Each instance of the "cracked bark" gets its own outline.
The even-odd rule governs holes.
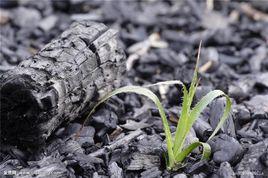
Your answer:
[[[119,85],[120,81],[120,77],[124,70],[125,56],[121,48],[118,46],[116,38],[116,31],[109,29],[105,25],[98,23],[84,21],[73,23],[70,28],[63,32],[58,39],[53,40],[42,49],[35,55],[19,64],[16,68],[3,74],[0,79],[1,113],[1,140],[10,144],[24,146],[38,146],[44,144],[46,140],[51,134],[61,123],[70,121],[76,118],[83,113],[102,96],[115,87]]]

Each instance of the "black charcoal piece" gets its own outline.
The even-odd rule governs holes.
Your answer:
[[[86,21],[74,23],[62,33],[60,37],[48,44],[34,56],[24,61],[17,67],[1,76],[1,82],[0,86],[1,94],[1,137],[4,141],[22,146],[40,146],[61,123],[71,121],[81,114],[85,107],[89,110],[87,106],[91,106],[97,99],[105,94],[119,84],[119,79],[124,69],[124,55],[116,40],[116,32],[103,24]]]
[[[267,168],[268,168],[268,150],[262,154],[260,158],[260,162]]]
[[[238,162],[241,157],[243,153],[243,151],[242,147],[237,140],[225,134],[221,134],[219,135],[214,137],[210,140],[208,142],[211,147],[211,148],[213,155],[213,161],[218,164],[219,164],[226,161],[232,163],[230,164],[234,164]]]
[[[71,154],[75,153],[79,153],[82,154],[83,152],[83,150],[79,144],[79,143],[74,140],[70,140],[72,139],[65,141],[64,144],[62,144],[59,150],[60,154],[64,154],[73,153]]]
[[[213,129],[214,130],[218,124],[220,120],[221,116],[223,113],[225,106],[225,98],[220,98],[213,101],[210,107],[210,115],[209,120],[210,124]],[[227,120],[225,122],[223,128],[224,133],[228,134],[229,135],[234,137],[236,136],[234,124],[233,117],[230,113],[229,116]]]
[[[49,157],[44,157],[42,160],[38,161],[33,161],[29,162],[30,166],[31,167],[24,168],[18,171],[17,174],[22,176],[18,176],[23,178],[36,177],[41,178],[50,177],[57,178],[68,177],[73,178],[75,177],[74,174],[67,169],[65,164],[58,158],[55,158],[51,156],[47,156]]]
[[[243,59],[235,56],[231,56],[221,53],[220,52],[219,57],[220,62],[228,65],[233,67],[236,66],[241,65],[243,63]]]
[[[187,178],[186,174],[180,173],[182,174],[177,174],[172,177],[174,178]]]
[[[77,172],[81,172],[81,174],[88,175],[92,175],[94,171],[96,171],[97,164],[98,165],[103,164],[103,160],[99,158],[94,157],[80,153],[73,153],[75,154],[70,154],[65,157],[63,161],[63,162],[69,166],[73,167]]]
[[[222,162],[220,165],[220,167],[217,173],[219,177],[220,178],[234,178],[236,177],[234,172],[231,166],[228,162]]]
[[[209,137],[212,134],[213,130],[209,123],[208,123],[201,118],[198,118],[195,122],[193,126],[194,130],[199,138],[200,138],[204,141],[206,141]]]
[[[95,133],[95,128],[91,126],[84,126],[83,129],[81,124],[75,123],[70,123],[64,130],[59,133],[61,131],[59,131],[60,129],[56,132],[58,137],[65,138],[63,139],[69,138],[73,138],[81,145],[85,143],[93,144],[94,142],[93,138]],[[81,131],[81,127],[82,129]]]
[[[253,119],[267,119],[268,117],[268,95],[257,95],[253,97],[249,100],[250,101],[245,102],[246,106],[250,111]]]
[[[142,172],[140,175],[141,178],[152,178],[161,177],[162,172],[160,171],[158,167],[154,167],[152,168],[151,168],[147,170]]]
[[[238,101],[242,101],[249,97],[249,95],[253,88],[256,83],[255,79],[251,77],[242,77],[239,80],[234,82],[228,86],[228,93],[230,97],[234,98]]]
[[[148,124],[144,122],[147,120],[143,120],[139,122],[138,122],[131,120],[127,120],[125,124],[121,125],[120,126],[125,129],[130,130],[134,131],[132,130],[134,130],[147,128],[151,126],[151,124]]]
[[[153,167],[159,167],[161,162],[160,161],[160,157],[155,155],[146,154],[138,153],[134,153],[131,158],[130,163],[127,167],[127,170],[133,170],[131,171],[138,170],[144,170],[149,169]]]
[[[241,137],[246,138],[254,142],[258,142],[262,140],[263,140],[263,133],[260,127],[258,127],[259,123],[257,122],[262,120],[260,120],[254,119],[256,120],[252,120],[254,121],[250,123],[245,125],[239,130],[238,129],[237,134]]]
[[[251,118],[249,110],[243,105],[234,105],[233,107],[233,111],[235,120],[239,120],[237,121],[241,124],[244,124],[252,120],[251,119]]]
[[[3,8],[12,8],[17,6],[18,5],[18,1],[16,0],[1,0],[0,3],[0,7]]]
[[[13,18],[14,18],[13,20],[16,25],[22,28],[33,28],[37,26],[41,18],[41,15],[39,11],[35,9],[31,8],[20,7],[15,10]]]
[[[123,178],[123,173],[122,168],[119,167],[116,162],[114,162],[110,164],[109,167],[110,178]]]
[[[267,88],[268,88],[268,72],[264,72],[266,73],[257,74],[256,77],[256,84],[263,86]]]
[[[92,119],[90,121],[90,125],[94,126],[96,129],[96,135],[97,139],[103,140],[104,137],[103,136],[108,132],[110,132],[117,127],[118,118],[117,114],[109,109],[103,108],[97,111],[97,112],[92,115]]]
[[[262,155],[266,153],[268,149],[268,139],[264,139],[264,140],[250,146],[248,150],[245,154],[241,161],[237,166],[236,169],[236,173],[240,174],[247,173],[257,174],[261,176],[263,175],[267,175],[268,173],[267,165],[263,164],[262,157]]]
[[[208,176],[204,173],[198,173],[200,174],[195,174],[191,177],[194,178],[206,178]]]
[[[203,160],[198,162],[197,162],[187,167],[186,172],[187,173],[193,175],[193,174],[197,174],[203,172],[211,172],[211,167],[208,163],[207,160]]]
[[[49,16],[41,20],[38,24],[38,29],[39,27],[42,31],[47,33],[48,32],[55,27],[56,24],[58,20],[58,17],[54,15],[50,15],[52,16]]]
[[[161,137],[155,134],[153,135],[148,135],[143,137],[136,143],[137,149],[140,153],[149,154],[156,154],[161,152],[162,142],[162,141]]]
[[[255,51],[255,53],[249,60],[249,62],[251,69],[252,72],[259,72],[261,68],[262,60],[263,62],[266,58],[267,60],[267,47],[266,49],[265,45],[261,45],[263,46],[259,46]],[[268,83],[267,79],[268,80],[266,77],[266,82],[266,83],[268,87]],[[264,77],[263,79],[265,79]]]

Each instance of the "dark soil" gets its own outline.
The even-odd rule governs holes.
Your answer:
[[[197,90],[195,101],[197,101],[208,92],[214,89],[224,90],[233,100],[232,113],[221,131],[209,143],[212,149],[211,161],[200,161],[200,150],[196,150],[187,158],[185,167],[175,172],[168,172],[165,168],[165,161],[163,155],[165,151],[165,143],[161,120],[157,108],[145,98],[132,94],[119,95],[110,100],[105,104],[99,107],[76,140],[75,135],[79,130],[85,116],[80,116],[71,123],[64,123],[49,137],[44,146],[40,146],[38,151],[29,149],[21,149],[19,145],[9,145],[1,143],[0,158],[0,175],[20,177],[92,177],[96,178],[115,177],[173,177],[177,178],[192,177],[268,177],[268,5],[267,1],[250,1],[242,3],[234,1],[215,1],[213,9],[204,1],[187,0],[183,1],[128,1],[68,0],[64,1],[38,0],[0,0],[0,21],[1,35],[0,72],[1,76],[22,61],[35,54],[54,38],[69,27],[73,21],[90,20],[103,23],[111,28],[118,30],[118,39],[124,50],[127,58],[125,74],[121,82],[122,86],[129,85],[142,85],[169,80],[180,80],[189,85],[192,77],[199,43],[202,39],[201,63],[199,69],[200,85]],[[218,98],[206,109],[195,124],[187,141],[197,138],[205,142],[216,126],[223,111],[225,103],[224,99]],[[152,90],[158,94],[162,101],[169,119],[172,131],[175,131],[177,119],[181,109],[182,97],[181,85],[168,87],[156,87]]]

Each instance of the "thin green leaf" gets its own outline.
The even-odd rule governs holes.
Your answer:
[[[168,152],[168,156],[169,166],[172,167],[174,166],[175,160],[172,148],[173,146],[172,138],[169,126],[166,115],[164,111],[164,109],[160,101],[156,95],[153,92],[146,88],[137,86],[124,86],[126,87],[119,88],[109,93],[100,100],[93,108],[89,114],[84,122],[83,126],[87,123],[89,118],[93,112],[94,112],[97,107],[111,97],[118,94],[123,93],[134,93],[146,96],[154,102],[158,109],[163,122],[164,130],[166,137],[167,146]]]
[[[224,96],[226,97],[226,106],[223,114],[217,126],[211,135],[208,140],[209,140],[214,137],[223,125],[228,117],[231,110],[231,106],[232,104],[231,100],[228,95],[225,94]]]
[[[184,160],[193,150],[199,146],[202,146],[203,147],[202,156],[201,160],[208,159],[209,159],[209,158],[211,154],[211,148],[209,144],[202,142],[198,142],[200,141],[196,142],[195,142],[191,144],[187,147],[175,157],[176,162],[180,162],[184,161]]]
[[[176,153],[180,152],[184,144],[183,142],[184,138],[183,138],[185,130],[185,129],[187,125],[188,114],[190,109],[188,103],[188,93],[187,89],[185,85],[183,85],[183,99],[181,115],[179,120],[177,126],[175,134],[174,146],[173,151],[174,151],[174,155],[176,155]]]
[[[215,135],[222,126],[228,117],[228,115],[231,109],[231,101],[229,97],[223,92],[220,90],[213,90],[204,96],[196,105],[192,110],[190,114],[190,119],[188,123],[187,129],[191,128],[193,124],[200,115],[201,113],[207,106],[209,104],[216,98],[220,96],[224,96],[226,99],[226,104],[223,115],[222,116],[220,119],[220,121],[212,134],[209,138],[210,139]]]
[[[198,67],[200,58],[201,48],[202,41],[200,41],[197,58],[196,64],[193,77],[191,83],[189,90],[189,93],[187,90],[185,86],[183,84],[183,93],[184,93],[182,106],[182,110],[179,122],[178,123],[175,135],[175,141],[173,150],[175,155],[181,152],[182,148],[184,144],[185,139],[191,128],[191,126],[189,126],[190,128],[187,127],[189,121],[188,121],[190,109],[198,84],[197,74],[198,72]]]
[[[201,40],[199,46],[198,51],[197,58],[195,67],[193,76],[189,91],[189,95],[188,104],[191,105],[193,100],[193,98],[195,94],[198,83],[197,74],[198,76],[198,69],[200,57],[202,42]]]

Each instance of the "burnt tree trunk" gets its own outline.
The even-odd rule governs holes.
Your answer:
[[[116,32],[102,24],[85,21],[72,24],[70,28],[63,32],[59,37],[48,44],[34,56],[24,61],[17,67],[13,70],[9,71],[2,75],[0,80],[1,100],[1,140],[10,144],[26,147],[33,145],[37,146],[44,143],[51,134],[61,123],[70,121],[76,118],[86,110],[103,95],[118,85],[121,75],[124,70],[125,57],[122,49],[118,46],[116,38]]]

